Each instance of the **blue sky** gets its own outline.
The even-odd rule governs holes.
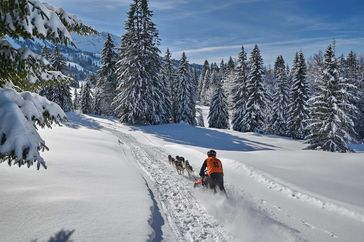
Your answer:
[[[281,53],[290,64],[295,52],[302,49],[307,57],[324,48],[335,39],[338,54],[353,50],[360,53],[364,53],[364,0],[358,0],[265,0],[150,0],[151,9],[155,12],[153,18],[160,32],[161,44],[160,48],[163,53],[168,46],[171,50],[174,58],[179,59],[182,51],[186,51],[190,62],[201,63],[206,59],[218,62],[223,58],[227,60],[230,56],[237,57],[242,43],[249,52],[256,43],[260,46],[265,63],[269,64],[273,63],[276,57]],[[127,10],[131,0],[45,0],[55,6],[61,7],[77,15],[85,22],[94,26],[100,31],[110,32],[117,35],[122,35]]]

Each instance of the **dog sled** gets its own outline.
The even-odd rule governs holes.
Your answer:
[[[196,178],[193,187],[196,188],[201,187],[203,189],[214,191],[214,193],[217,193],[216,184],[215,184],[214,188],[211,187],[209,183],[209,178],[207,174],[207,171],[205,171],[205,173],[204,177],[202,177]],[[228,198],[227,194],[225,189],[224,188],[221,192]]]
[[[207,171],[206,173],[205,171],[205,176],[203,177],[196,178],[193,187],[194,185],[194,188],[200,187],[207,188],[205,189],[209,188],[208,181]]]

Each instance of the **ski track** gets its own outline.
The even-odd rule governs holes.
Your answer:
[[[116,135],[121,145],[127,145],[138,163],[139,168],[143,171],[149,184],[155,195],[164,214],[165,218],[172,230],[178,241],[239,241],[239,239],[230,234],[223,226],[218,223],[214,216],[211,216],[205,207],[201,206],[199,200],[194,195],[195,191],[191,183],[191,179],[185,176],[178,175],[176,171],[167,161],[168,154],[158,147],[141,144],[132,136],[117,130],[117,126],[107,124],[106,129]],[[245,200],[244,205],[248,203],[253,216],[258,215],[258,224],[264,220],[271,224],[270,229],[281,236],[281,241],[305,241],[299,231],[289,227],[275,219],[271,212],[260,206],[260,200],[258,203],[244,194],[244,191],[239,191],[233,187],[227,186],[229,196],[228,200],[224,199],[224,210],[234,215],[239,209],[242,200]]]

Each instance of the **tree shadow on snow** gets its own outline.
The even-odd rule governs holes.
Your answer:
[[[71,237],[75,230],[66,230],[62,229],[53,236],[46,241],[49,242],[73,242],[73,240],[71,240]],[[33,240],[30,242],[36,242],[39,240]]]
[[[82,127],[85,127],[91,129],[96,129],[98,130],[102,128],[102,127],[99,123],[92,119],[82,114],[80,114],[72,112],[68,112],[67,115],[68,120],[70,120],[64,125],[70,128],[78,129]]]
[[[152,134],[169,142],[195,146],[211,149],[223,150],[228,151],[247,151],[268,150],[272,150],[277,147],[268,144],[250,140],[230,134],[216,130],[197,127],[195,127],[183,124],[172,124],[168,125],[146,126],[136,126],[130,127],[135,130],[139,130],[143,132]]]

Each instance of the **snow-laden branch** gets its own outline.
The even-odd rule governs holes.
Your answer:
[[[37,84],[41,82],[44,84],[44,82],[58,80],[70,80],[70,78],[58,71],[52,71],[50,64],[46,59],[39,55],[33,52],[27,48],[23,48],[17,49],[13,48],[8,41],[4,40],[0,40],[0,66],[4,68],[0,68],[0,83],[13,82],[14,86],[18,86],[22,89],[31,89],[28,87],[21,86],[24,84],[23,79],[28,80],[27,84]]]
[[[19,166],[26,165],[29,167],[35,163],[37,163],[37,169],[39,169],[41,165],[46,169],[46,165],[44,160],[39,153],[41,151],[48,150],[43,139],[41,138],[36,129],[36,125],[42,127],[46,126],[50,127],[54,123],[59,124],[66,120],[66,116],[60,107],[56,104],[37,94],[29,92],[25,92],[19,93],[12,89],[4,88],[0,88],[0,162],[8,161],[9,165],[15,164]]]
[[[80,34],[94,34],[98,32],[92,28],[84,24],[75,16],[69,14],[60,8],[55,8],[47,4],[39,2],[38,0],[2,0],[0,3],[0,33],[4,35],[9,35],[10,37],[17,38],[20,36],[31,39],[35,38],[46,39],[56,43],[62,43],[66,45],[74,45],[70,32],[76,32]]]

